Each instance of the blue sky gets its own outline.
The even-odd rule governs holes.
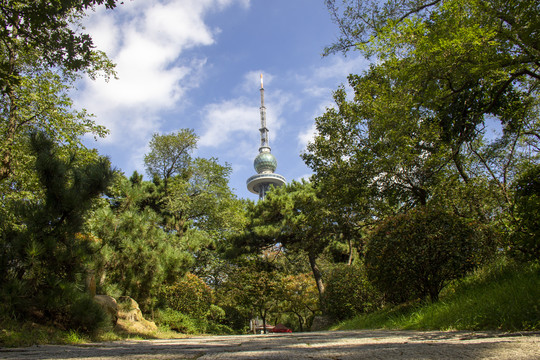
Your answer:
[[[232,165],[230,184],[237,196],[256,200],[257,196],[246,191],[246,179],[255,173],[252,161],[258,153],[259,141],[260,72],[264,75],[265,101],[272,152],[278,160],[277,172],[289,180],[310,176],[310,170],[299,157],[313,134],[314,119],[324,113],[326,107],[332,106],[332,92],[345,82],[348,73],[361,73],[369,63],[355,52],[347,56],[337,55],[321,58],[323,48],[333,42],[338,34],[336,25],[332,23],[323,0],[132,0],[112,11],[98,9],[85,20],[86,29],[93,37],[98,49],[105,51],[117,65],[118,79],[109,81],[84,79],[78,83],[75,98],[76,106],[85,108],[96,116],[95,120],[109,129],[111,133],[106,139],[86,140],[87,146],[96,147],[102,155],[109,156],[114,166],[129,176],[135,170],[145,174],[143,158],[148,151],[148,143],[153,133],[165,134],[184,128],[193,128],[200,138],[195,156],[218,158],[220,163]]]

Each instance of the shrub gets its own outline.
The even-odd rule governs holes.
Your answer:
[[[324,298],[327,314],[338,320],[347,319],[361,313],[373,311],[379,308],[382,304],[382,295],[368,280],[365,269],[363,265],[350,265],[340,264],[331,270],[328,276]]]
[[[192,317],[202,319],[206,317],[212,303],[213,297],[212,290],[205,284],[203,280],[193,274],[189,273],[185,275],[185,277],[170,286],[165,287],[162,291],[162,297],[167,307],[183,313]]]
[[[381,223],[369,236],[366,253],[366,268],[369,279],[384,293],[389,301],[398,303],[413,299],[429,297],[432,301],[436,301],[441,290],[452,280],[463,276],[478,265],[483,259],[485,255],[491,253],[493,247],[486,242],[485,234],[479,230],[480,225],[437,209],[422,208],[389,218]]]
[[[68,314],[69,318],[68,323],[68,327],[77,331],[90,334],[96,333],[98,330],[110,327],[111,319],[101,306],[94,301],[89,295],[84,294],[69,307]]]
[[[160,325],[165,325],[170,329],[181,333],[192,334],[198,334],[202,332],[199,325],[197,324],[197,320],[192,318],[188,315],[173,309],[168,308],[166,309],[157,311],[155,315],[155,321]]]
[[[225,310],[218,306],[213,304],[211,304],[208,311],[206,315],[206,318],[211,321],[218,322],[222,321],[225,317]]]
[[[524,171],[514,184],[515,194],[515,207],[514,211],[515,223],[515,228],[509,238],[510,255],[518,259],[524,261],[540,261],[540,165],[536,165]]]
[[[228,326],[201,319],[194,318],[173,309],[164,309],[156,312],[155,321],[161,326],[165,326],[174,331],[187,334],[198,334],[209,333],[219,335],[231,334],[235,332]]]

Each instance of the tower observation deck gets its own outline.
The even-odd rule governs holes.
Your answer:
[[[284,185],[286,182],[285,178],[281,175],[274,173],[277,167],[277,160],[271,153],[271,149],[269,145],[268,129],[266,126],[266,109],[264,105],[264,95],[263,78],[261,73],[261,86],[260,90],[261,96],[261,104],[260,108],[261,126],[259,130],[261,138],[260,141],[259,153],[254,160],[254,167],[257,173],[247,179],[247,189],[251,192],[259,195],[259,199],[264,199],[264,198],[271,184],[277,187]]]

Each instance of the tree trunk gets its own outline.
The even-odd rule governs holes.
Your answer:
[[[15,137],[17,129],[17,102],[16,104],[17,97],[12,83],[8,82],[4,93],[7,94],[9,100],[8,125],[4,140],[3,148],[4,148],[3,152],[0,156],[0,181],[9,177],[11,171],[12,151],[15,140]],[[14,49],[10,46],[9,51],[9,71],[6,77],[8,78],[15,77],[16,73],[16,54]],[[16,37],[16,30],[13,31]]]
[[[350,266],[352,265],[353,259],[353,246],[352,241],[350,237],[347,237],[347,241],[348,245],[349,256],[347,265]]]
[[[296,316],[297,315],[299,322],[300,328],[300,332],[303,332],[303,317],[299,314],[297,312]]]
[[[310,252],[308,256],[309,256],[309,260],[310,264],[316,283],[319,294],[319,299],[324,313],[325,309],[324,302],[323,296],[324,297],[325,288],[324,284],[322,280],[322,275],[320,270],[316,262],[316,255]]]
[[[260,312],[262,320],[263,320],[263,333],[265,334],[267,333],[266,326],[266,310]]]
[[[455,150],[453,149],[452,161],[453,160],[455,166],[464,182],[467,183],[470,181],[469,177],[466,173],[463,167],[462,160],[461,162],[460,150],[461,144],[459,144],[457,148]]]

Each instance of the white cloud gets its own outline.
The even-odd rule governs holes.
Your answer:
[[[352,73],[359,74],[368,68],[370,62],[361,55],[358,55],[354,57],[331,57],[331,61],[330,65],[317,68],[314,73],[314,77],[316,80],[327,79],[342,79],[346,80],[347,76]]]
[[[311,178],[313,174],[314,173],[307,173],[309,174],[305,174],[299,177],[295,178],[296,181],[301,182],[303,180],[307,182],[310,182]]]
[[[314,139],[317,132],[316,130],[315,123],[313,123],[310,127],[299,133],[298,136],[299,145],[303,151],[305,149],[308,143],[313,142]]]
[[[97,115],[97,122],[106,126],[112,131],[106,142],[147,140],[152,133],[160,130],[160,112],[177,107],[185,100],[186,91],[197,86],[206,62],[204,58],[188,58],[182,57],[186,49],[215,44],[214,36],[219,30],[208,27],[203,20],[209,11],[218,11],[236,3],[245,7],[249,6],[249,0],[146,0],[129,2],[117,7],[114,11],[98,10],[90,16],[85,24],[86,30],[91,34],[98,49],[104,50],[116,65],[116,69],[119,79],[108,82],[84,80],[77,86],[81,90],[75,95],[77,105],[81,105]]]
[[[243,97],[207,105],[203,110],[203,133],[198,143],[199,147],[218,147],[221,149],[231,149],[234,153],[245,155],[252,157],[258,147],[259,143],[260,112],[259,107],[254,105],[252,101],[248,101],[246,98]],[[270,130],[270,144],[272,144],[272,137],[277,135],[278,130],[281,126],[281,121],[279,118],[281,106],[278,104],[274,105],[266,105],[273,110],[267,112],[267,123]]]
[[[207,105],[203,110],[204,132],[198,143],[201,147],[207,146],[214,147],[221,146],[225,144],[229,145],[233,138],[233,134],[254,134],[253,130],[258,128],[257,117],[259,113],[258,107],[249,104],[245,98],[239,98]]]
[[[256,152],[260,141],[259,137],[260,117],[260,105],[258,93],[261,71],[249,71],[243,76],[243,80],[239,87],[242,92],[241,96],[233,99],[207,105],[202,109],[203,132],[198,143],[199,147],[218,147],[222,149],[228,149],[232,152],[251,158]],[[270,145],[272,145],[272,139],[277,137],[283,122],[282,114],[285,107],[291,105],[290,96],[278,89],[272,89],[272,94],[265,93],[265,105],[267,109],[266,116],[267,125],[270,130]],[[273,75],[264,73],[264,84],[271,83]]]

